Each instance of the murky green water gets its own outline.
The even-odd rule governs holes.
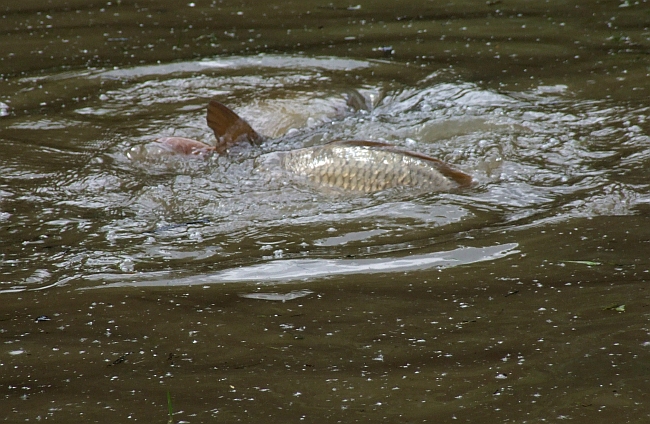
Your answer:
[[[645,171],[650,164],[649,88],[650,6],[647,2],[455,2],[363,3],[113,2],[93,3],[68,1],[44,7],[36,2],[2,8],[0,47],[0,168],[1,275],[0,279],[0,415],[7,421],[166,422],[171,394],[174,422],[558,422],[645,422],[648,418],[650,335],[647,284],[650,274],[649,188]],[[340,138],[388,142],[447,161],[477,180],[470,190],[428,194],[400,191],[354,196],[318,190],[261,166],[265,154],[324,143]],[[157,155],[148,143],[157,137],[174,135],[210,141],[213,136],[205,123],[205,107],[212,96],[229,105],[269,139],[260,147],[236,148],[227,156],[201,160]]]

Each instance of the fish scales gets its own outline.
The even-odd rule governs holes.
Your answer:
[[[452,189],[459,186],[440,172],[435,164],[430,161],[398,151],[394,151],[370,146],[331,143],[326,145],[306,148],[280,153],[280,166],[295,175],[305,177],[316,184],[351,191],[370,193],[396,187],[417,187],[436,191]]]

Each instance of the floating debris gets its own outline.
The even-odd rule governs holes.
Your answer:
[[[604,308],[604,310],[613,310],[619,312],[625,312],[625,304],[615,304],[608,307]]]

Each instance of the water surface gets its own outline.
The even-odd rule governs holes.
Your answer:
[[[0,393],[5,420],[167,421],[167,391],[172,396],[174,422],[289,422],[541,422],[562,420],[644,422],[647,418],[648,357],[649,189],[645,171],[650,164],[647,2],[510,4],[506,2],[392,5],[379,2],[358,5],[303,2],[252,6],[233,2],[137,3],[93,4],[68,2],[45,11],[27,4],[4,12],[0,97],[0,220],[2,224],[0,284]],[[475,178],[472,188],[446,193],[395,190],[360,196],[320,190],[262,166],[264,155],[341,139],[383,141],[442,159]],[[211,142],[213,136],[205,123],[205,107],[213,96],[234,109],[267,139],[261,147],[240,146],[225,156],[203,159],[162,156],[149,143],[161,136],[183,136]]]

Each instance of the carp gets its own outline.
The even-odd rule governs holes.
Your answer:
[[[266,166],[275,166],[295,176],[304,178],[316,186],[332,188],[348,192],[371,193],[397,187],[408,187],[431,191],[445,191],[471,186],[472,177],[435,158],[385,143],[359,140],[338,140],[319,146],[308,147],[284,152],[275,152],[267,154],[263,159]],[[216,100],[211,100],[208,105],[207,118],[208,125],[214,132],[217,142],[214,146],[195,140],[179,137],[164,137],[155,141],[166,150],[178,154],[203,156],[216,153],[223,154],[234,145],[247,142],[258,146],[264,139],[247,122],[230,109]]]

